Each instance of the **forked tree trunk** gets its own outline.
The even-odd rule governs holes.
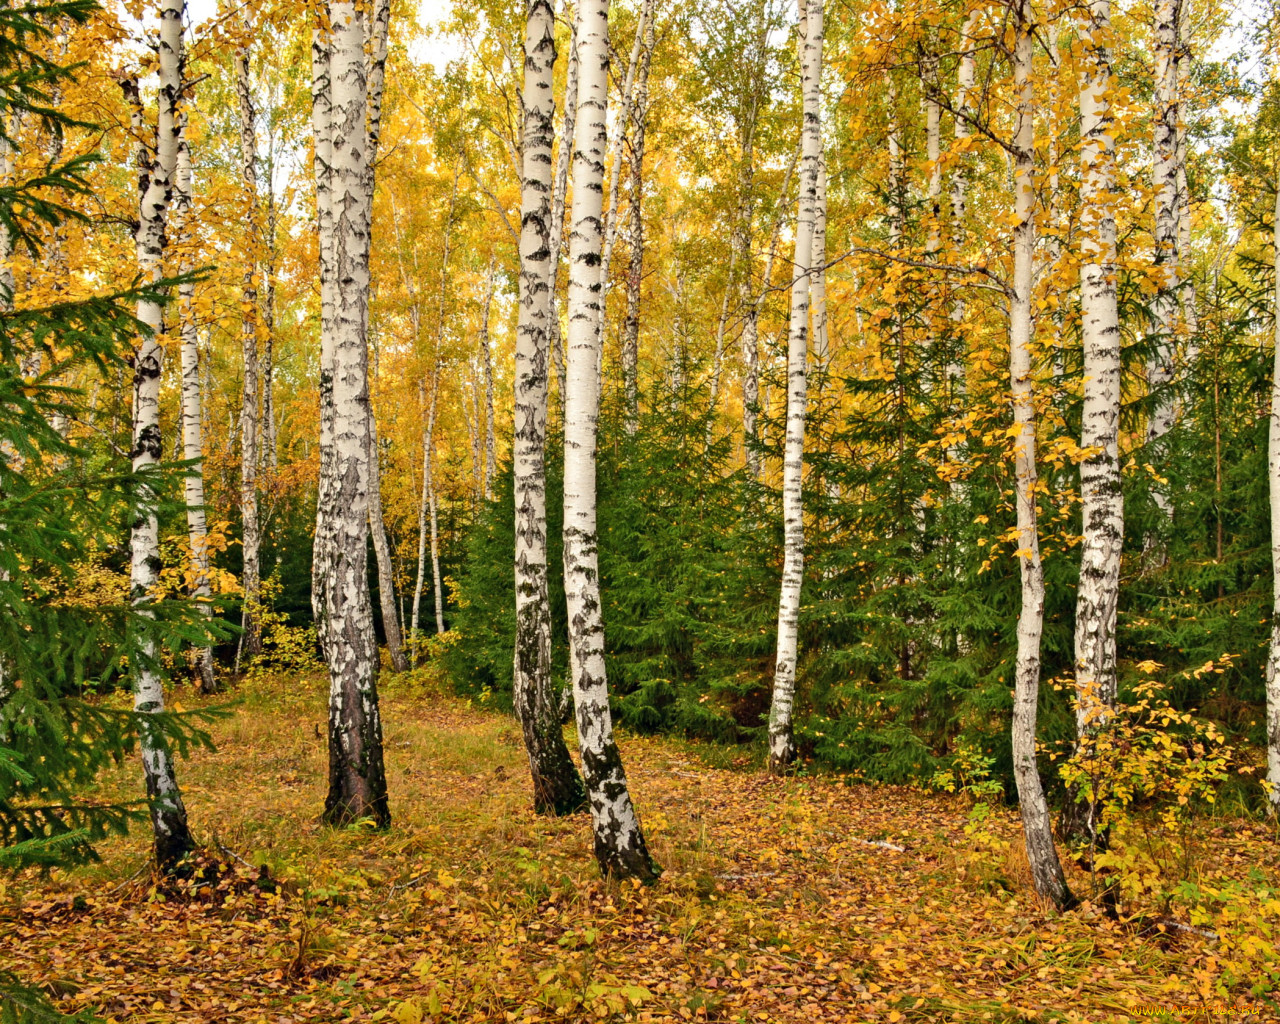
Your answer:
[[[247,213],[247,242],[241,294],[241,343],[243,359],[243,381],[240,423],[241,447],[240,499],[242,519],[243,588],[242,623],[243,632],[236,661],[239,669],[241,651],[250,663],[261,654],[260,599],[260,554],[261,540],[258,510],[257,475],[259,456],[259,398],[257,262],[260,246],[256,164],[257,152],[248,49],[242,45],[235,54],[236,86],[239,112],[241,179]]]
[[[210,555],[208,546],[203,474],[203,431],[198,338],[195,310],[195,282],[187,281],[179,286],[179,315],[181,352],[181,427],[183,459],[192,464],[183,478],[190,550],[190,594],[206,617],[211,617]],[[179,112],[179,136],[174,204],[175,236],[180,253],[180,272],[185,276],[193,270],[194,239],[189,228],[192,211],[192,174],[190,152],[186,136],[186,112]],[[211,694],[217,690],[212,646],[198,650],[196,666],[200,693]]]
[[[139,218],[135,241],[138,270],[143,280],[153,284],[163,277],[165,223],[176,178],[180,128],[177,115],[184,66],[182,28],[184,9],[183,0],[165,0],[160,10],[158,112],[154,158],[140,146]],[[146,716],[164,712],[163,681],[158,669],[159,653],[151,640],[145,642],[139,663],[134,666],[134,710],[142,714],[139,736],[157,864],[167,871],[194,848],[171,755],[161,729],[150,724]],[[146,329],[134,352],[132,466],[136,474],[154,472],[162,458],[159,412],[160,384],[163,350],[160,344],[162,313],[160,302],[140,298],[136,317]],[[157,511],[153,500],[145,505],[131,529],[130,597],[142,615],[149,615],[148,606],[155,598],[161,562]],[[142,137],[141,107],[136,81],[125,84],[132,93],[136,135]]]
[[[334,299],[332,330],[332,431],[326,439],[332,450],[321,457],[316,542],[320,570],[329,579],[315,613],[325,619],[323,638],[330,675],[329,728],[329,789],[323,818],[333,825],[368,819],[382,827],[390,823],[377,692],[377,658],[367,572],[367,539],[370,486],[370,455],[367,330],[371,214],[370,165],[376,140],[370,140],[370,63],[365,54],[369,41],[376,65],[379,43],[366,37],[366,12],[351,0],[329,2],[328,67],[332,105],[329,132],[331,163],[328,176]],[[380,26],[376,11],[372,25]]]
[[[1280,814],[1280,185],[1278,185],[1274,213],[1273,241],[1276,278],[1273,300],[1275,353],[1268,444],[1269,488],[1272,539],[1271,548],[1273,575],[1273,618],[1266,675],[1267,749],[1267,780],[1269,784],[1268,800],[1273,814]]]
[[[551,621],[547,574],[547,537],[545,464],[549,355],[548,335],[550,266],[553,258],[549,245],[551,209],[550,198],[555,105],[552,81],[555,61],[554,17],[549,0],[529,0],[526,23],[523,99],[524,112],[519,297],[520,302],[515,352],[513,469],[515,518],[515,587],[516,631],[513,670],[513,701],[529,760],[535,812],[560,815],[574,812],[586,805],[585,787],[565,744],[552,682]]]
[[[1116,701],[1116,622],[1124,525],[1118,442],[1121,395],[1121,343],[1116,287],[1115,154],[1111,107],[1110,0],[1090,0],[1084,43],[1085,66],[1079,94],[1081,120],[1080,241],[1081,323],[1084,366],[1083,379],[1082,447],[1093,452],[1080,465],[1083,534],[1076,614],[1075,657],[1078,734],[1080,738],[1106,724]]]
[[[793,723],[800,602],[804,562],[804,532],[802,491],[803,461],[807,392],[807,352],[813,246],[822,155],[821,95],[820,83],[823,39],[823,0],[799,0],[800,33],[799,39],[803,109],[802,155],[796,236],[791,289],[788,341],[786,426],[783,480],[784,554],[778,619],[776,663],[768,728],[770,771],[784,773],[796,758]]]
[[[653,880],[658,870],[651,859],[630,795],[620,755],[613,736],[604,654],[604,637],[597,549],[596,488],[596,451],[598,420],[597,366],[601,340],[599,318],[602,293],[601,243],[603,170],[605,161],[608,69],[608,0],[580,0],[577,39],[580,63],[579,102],[573,147],[573,188],[566,366],[564,498],[564,575],[569,628],[570,663],[585,785],[592,814],[596,857],[604,876]]]
[[[1015,0],[1012,11],[1015,20],[1014,81],[1017,105],[1012,149],[1014,156],[1014,271],[1010,301],[1010,370],[1012,390],[1018,543],[1021,584],[1021,606],[1018,620],[1012,736],[1014,770],[1027,855],[1037,893],[1061,908],[1074,904],[1054,844],[1049,812],[1036,762],[1036,729],[1045,587],[1039,548],[1036,500],[1036,415],[1031,347],[1035,249],[1033,15],[1030,0]]]

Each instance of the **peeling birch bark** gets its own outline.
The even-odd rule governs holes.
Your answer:
[[[584,779],[592,815],[596,857],[604,876],[652,880],[659,871],[651,859],[630,794],[612,728],[604,653],[604,635],[597,550],[596,487],[596,450],[599,412],[596,376],[601,339],[599,327],[603,288],[601,261],[602,191],[605,160],[608,70],[608,0],[580,0],[576,35],[580,62],[579,99],[573,146],[573,193],[570,242],[565,411],[564,520],[564,575],[569,628],[570,663]]]

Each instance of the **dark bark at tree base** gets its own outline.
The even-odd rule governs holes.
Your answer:
[[[339,709],[331,708],[329,731],[329,789],[322,818],[325,824],[342,827],[364,819],[370,819],[380,828],[387,828],[391,823],[383,758],[380,720],[377,715],[376,693],[372,699],[375,714],[353,722],[349,734],[345,728]],[[355,708],[359,708],[359,696],[354,696]],[[357,717],[349,711],[347,717]],[[345,753],[349,745],[352,754]]]

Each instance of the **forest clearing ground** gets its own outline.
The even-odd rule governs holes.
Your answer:
[[[532,815],[519,730],[508,717],[390,683],[383,698],[386,751],[394,824],[388,833],[319,826],[327,776],[322,682],[258,680],[245,686],[232,716],[214,725],[217,753],[201,752],[179,766],[196,835],[268,868],[279,890],[236,862],[216,893],[161,895],[145,876],[129,880],[146,859],[147,830],[103,845],[104,863],[76,871],[0,880],[0,965],[45,983],[68,1007],[94,1006],[117,1022],[527,1021],[574,1020],[839,1021],[1150,1021],[1149,1008],[1244,1006],[1244,985],[1225,998],[1216,990],[1223,972],[1213,941],[1191,933],[1141,935],[1089,909],[1060,917],[1034,900],[1013,813],[1001,812],[991,829],[1009,843],[973,857],[964,803],[903,788],[853,786],[824,777],[778,780],[728,765],[740,751],[624,735],[621,748],[654,856],[668,872],[652,889],[606,884],[597,875],[587,817],[552,820]],[[1243,829],[1214,829],[1212,856],[1242,879],[1259,870],[1275,885],[1280,866],[1276,845]],[[139,771],[130,763],[104,781],[104,791],[137,793]],[[1215,1022],[1277,1019],[1257,1002],[1252,1015],[1215,1013]]]

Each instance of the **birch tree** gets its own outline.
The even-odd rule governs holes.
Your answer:
[[[1083,380],[1082,446],[1089,453],[1080,464],[1082,519],[1081,565],[1076,607],[1075,656],[1078,735],[1082,737],[1105,724],[1116,699],[1116,622],[1124,525],[1118,442],[1121,389],[1121,344],[1116,285],[1115,152],[1111,103],[1110,0],[1090,0],[1083,37],[1085,66],[1079,93],[1081,123],[1080,170],[1080,271]]]
[[[1149,442],[1159,441],[1172,427],[1175,407],[1172,389],[1177,342],[1180,278],[1179,126],[1178,52],[1181,44],[1179,29],[1181,0],[1155,0],[1153,35],[1155,102],[1153,122],[1154,260],[1157,271],[1157,292],[1152,304],[1154,348],[1148,367],[1148,384],[1155,397],[1146,433]],[[1154,499],[1167,518],[1173,511],[1163,488],[1155,488]]]
[[[597,550],[596,491],[596,451],[599,405],[597,370],[601,340],[599,315],[603,292],[601,260],[602,191],[607,139],[607,94],[609,61],[608,0],[581,0],[578,15],[579,94],[573,148],[573,187],[566,365],[563,560],[569,628],[570,665],[585,785],[592,814],[596,858],[605,876],[649,880],[659,871],[651,859],[629,792],[623,765],[613,736],[604,653],[604,635]]]
[[[1266,672],[1267,764],[1268,798],[1273,814],[1280,814],[1280,180],[1277,180],[1273,232],[1275,279],[1273,300],[1275,352],[1268,443],[1269,492],[1271,521],[1271,552],[1273,575],[1273,595],[1272,626]]]
[[[176,182],[180,127],[178,114],[183,72],[183,0],[164,0],[160,10],[158,57],[159,83],[154,150],[145,142],[144,121],[136,79],[125,81],[139,147],[139,216],[134,238],[138,271],[143,280],[154,283],[163,279],[166,221]],[[144,476],[155,472],[163,456],[159,411],[162,360],[162,308],[154,298],[141,298],[137,307],[137,318],[144,329],[134,353],[132,449],[131,456],[133,471]],[[156,861],[164,870],[172,867],[194,848],[170,751],[158,726],[145,724],[138,727]],[[144,610],[155,599],[161,562],[158,518],[154,504],[141,509],[131,528],[130,594],[135,605]],[[164,712],[163,680],[157,668],[159,654],[153,640],[147,640],[140,663],[134,667],[134,711],[146,715]]]
[[[487,272],[479,340],[484,389],[484,416],[483,421],[484,437],[483,495],[486,501],[493,498],[493,483],[496,472],[496,447],[494,401],[494,379],[490,330],[490,314],[495,288],[494,267],[491,261]]]
[[[204,615],[211,616],[210,562],[204,484],[202,399],[194,281],[184,280],[180,286],[178,307],[180,338],[181,382],[181,430],[183,458],[191,466],[183,478],[190,550],[190,592]],[[187,115],[184,109],[179,112],[179,134],[174,201],[175,240],[181,255],[179,269],[183,277],[192,274],[195,241],[191,232],[192,204],[192,174],[190,149],[186,134]],[[196,656],[200,692],[211,695],[217,688],[212,647],[203,647]]]
[[[515,354],[515,374],[513,466],[515,518],[515,589],[516,627],[513,672],[513,702],[528,754],[536,812],[566,815],[584,807],[587,794],[564,741],[552,680],[550,603],[548,594],[545,453],[548,397],[550,295],[552,164],[555,106],[552,78],[556,59],[553,12],[549,0],[529,0],[527,9],[523,93],[524,121],[523,128],[519,308]]]
[[[784,555],[778,621],[776,663],[768,727],[770,771],[785,772],[796,757],[793,727],[799,613],[804,561],[804,535],[802,485],[807,386],[808,326],[813,247],[822,156],[821,91],[820,81],[823,39],[823,0],[799,0],[801,82],[803,106],[802,153],[796,236],[791,288],[788,338],[786,428],[783,487]]]
[[[377,655],[367,574],[367,547],[370,476],[370,445],[367,342],[372,163],[376,147],[376,119],[370,120],[370,78],[386,55],[384,0],[375,5],[370,33],[364,9],[350,0],[332,0],[327,5],[327,24],[320,27],[321,60],[330,101],[323,150],[328,159],[324,184],[330,210],[320,229],[332,231],[327,247],[333,302],[328,345],[322,339],[322,396],[322,446],[315,546],[316,569],[328,581],[313,599],[330,674],[329,727],[329,789],[323,817],[333,825],[369,818],[384,827],[389,821],[377,684]],[[329,392],[331,425],[324,430],[324,392]],[[317,140],[317,162],[323,145]],[[322,191],[318,174],[318,203]]]
[[[655,41],[654,20],[651,13],[645,23],[644,51],[642,55],[636,88],[636,99],[632,108],[633,130],[629,137],[630,155],[630,250],[627,275],[626,304],[621,351],[621,365],[626,416],[625,429],[633,435],[638,428],[639,409],[638,381],[641,289],[644,265],[644,218],[643,209],[645,141],[650,104],[649,95],[649,73]]]
[[[258,509],[257,474],[259,455],[259,383],[257,259],[260,247],[260,238],[257,193],[257,155],[255,117],[250,78],[250,60],[247,44],[242,44],[235,53],[235,82],[239,113],[241,178],[247,212],[247,242],[241,292],[241,337],[243,380],[240,423],[241,459],[240,501],[242,518],[243,590],[241,649],[251,661],[261,653],[260,602],[260,556],[261,538]],[[237,651],[237,666],[241,658]]]
[[[578,22],[576,18],[572,21],[563,108],[563,125],[552,195],[549,246],[551,257],[549,296],[550,307],[549,318],[551,361],[555,368],[560,398],[563,407],[566,384],[565,362],[558,304],[558,284],[569,177],[578,104],[578,86],[580,66],[577,44]]]
[[[1037,893],[1062,908],[1073,903],[1054,844],[1051,822],[1036,761],[1036,727],[1045,590],[1039,545],[1037,514],[1036,414],[1031,346],[1033,326],[1032,305],[1034,283],[1035,211],[1033,40],[1035,26],[1030,0],[1015,0],[1011,10],[1013,21],[1013,64],[1016,110],[1011,152],[1014,174],[1014,273],[1009,297],[1010,331],[1010,374],[1012,389],[1018,549],[1022,601],[1018,618],[1012,734],[1013,764],[1026,850]]]

